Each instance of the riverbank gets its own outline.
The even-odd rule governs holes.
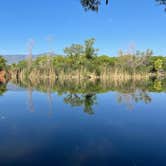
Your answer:
[[[12,71],[10,73],[11,80],[29,80],[32,82],[37,82],[43,80],[47,81],[47,80],[51,81],[60,80],[74,80],[77,82],[83,81],[86,80],[113,80],[123,82],[123,81],[134,80],[138,81],[137,80],[141,81],[142,80],[146,80],[151,78],[155,78],[159,79],[162,78],[166,78],[166,73],[139,73],[131,74],[126,72],[120,73],[122,72],[103,72],[102,74],[98,75],[96,73],[92,72],[93,73],[88,72],[84,72],[72,71],[70,73],[60,72],[57,75],[54,71],[47,73],[40,73],[40,71],[36,70],[34,70],[28,73],[24,70],[21,71],[18,72]]]
[[[53,78],[49,79],[43,78],[45,79],[32,79],[34,80],[26,79],[15,79],[9,80],[13,83],[17,85],[25,87],[31,89],[36,89],[41,90],[47,92],[53,91],[64,92],[80,93],[91,92],[99,92],[99,91],[103,92],[115,89],[126,92],[127,91],[135,91],[137,86],[137,88],[141,88],[150,87],[150,90],[160,90],[166,87],[166,79],[162,78],[158,78],[152,77],[154,78],[146,77],[137,77],[129,79],[125,79],[114,77],[116,78],[110,78],[106,77],[108,78],[98,79],[85,79],[80,80],[76,78],[68,79],[64,78],[60,78],[54,79]]]

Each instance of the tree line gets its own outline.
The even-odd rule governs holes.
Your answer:
[[[93,110],[93,106],[97,104],[97,94],[104,93],[111,91],[117,93],[117,102],[121,104],[122,103],[126,105],[129,109],[133,109],[134,104],[133,103],[143,102],[147,104],[151,102],[152,100],[151,96],[148,94],[151,92],[166,92],[166,79],[149,79],[145,80],[141,80],[137,81],[131,80],[124,81],[108,80],[90,80],[80,81],[70,80],[58,80],[54,81],[48,80],[38,80],[38,82],[32,82],[29,80],[16,80],[11,83],[13,83],[19,86],[19,87],[26,88],[28,92],[28,99],[29,107],[31,111],[35,111],[34,106],[32,94],[33,94],[33,90],[36,90],[48,94],[49,104],[50,104],[50,108],[52,108],[52,94],[56,93],[58,96],[62,96],[65,103],[70,105],[73,107],[82,107],[84,112],[91,115],[95,113]]]
[[[33,59],[28,56],[25,60],[18,62],[20,63],[9,65],[8,69],[13,77],[19,78],[26,77],[31,79],[48,78],[64,78],[68,79],[73,78],[81,79],[86,78],[109,78],[128,79],[132,77],[139,78],[153,76],[160,76],[165,75],[166,71],[166,57],[162,56],[154,56],[152,50],[148,49],[145,51],[136,51],[132,49],[125,51],[119,50],[118,56],[111,57],[106,55],[99,55],[98,52],[100,50],[94,47],[95,39],[91,39],[85,40],[84,45],[78,44],[74,44],[64,49],[64,55],[56,55],[49,53],[44,54]],[[32,55],[29,56],[32,57]]]
[[[0,56],[0,71],[7,69],[6,68],[6,64],[7,62],[3,56]]]
[[[148,49],[145,51],[137,51],[132,48],[126,51],[119,50],[118,55],[113,57],[105,55],[99,55],[98,53],[99,49],[95,48],[94,43],[95,45],[95,38],[85,40],[84,45],[78,44],[73,44],[69,46],[64,49],[64,55],[57,55],[49,53],[44,54],[35,58],[32,58],[32,53],[28,55],[26,59],[20,61],[16,64],[7,65],[6,60],[0,55],[0,71],[5,70],[9,72],[11,76],[18,79],[25,78],[33,79],[56,78],[64,78],[68,79],[73,78],[81,79],[88,78],[108,78],[129,79],[132,77],[139,78],[153,76],[164,76],[166,72],[166,57],[162,56],[154,56],[152,50]]]

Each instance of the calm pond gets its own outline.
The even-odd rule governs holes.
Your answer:
[[[138,81],[140,82],[128,81],[122,83],[108,80],[103,82],[97,81],[82,82],[82,83],[72,81],[42,82],[35,83],[27,82],[17,82],[5,84],[0,84],[0,165],[67,165],[87,165],[94,166],[92,165],[139,166],[166,165],[166,80]]]

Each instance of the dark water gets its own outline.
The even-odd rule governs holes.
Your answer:
[[[0,107],[0,165],[58,165],[56,166],[65,165],[86,165],[90,166],[97,165],[108,165],[119,166],[123,165],[130,166],[166,166],[166,96],[165,83],[158,81],[157,82],[135,83],[128,82],[123,84],[113,83],[92,83],[80,85],[67,82],[63,83],[56,83],[53,85],[49,83],[45,86],[42,83],[34,85],[20,83],[16,86],[10,83],[7,85],[0,85]]]

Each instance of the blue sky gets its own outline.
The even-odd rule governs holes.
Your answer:
[[[154,0],[111,0],[109,6],[102,5],[98,13],[92,12],[85,12],[80,5],[80,0],[7,0],[3,1],[1,0],[0,17],[0,54],[27,54],[27,44],[29,39],[34,39],[35,43],[33,52],[36,54],[53,50],[57,53],[62,53],[64,47],[74,43],[83,43],[85,39],[93,37],[96,38],[96,47],[100,49],[100,53],[111,55],[115,55],[120,48],[125,50],[131,45],[135,45],[136,49],[145,50],[143,49],[152,48],[156,54],[166,55],[166,12],[164,12],[163,7],[158,6]],[[47,39],[51,37],[51,41]]]

